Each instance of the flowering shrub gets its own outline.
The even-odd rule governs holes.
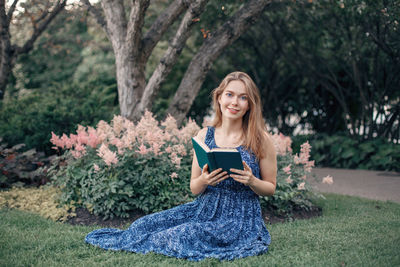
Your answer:
[[[275,195],[261,198],[261,204],[272,210],[276,213],[286,215],[290,214],[295,208],[306,209],[310,209],[313,205],[309,199],[311,195],[320,196],[312,191],[309,181],[312,176],[311,171],[314,166],[314,161],[310,159],[310,155],[311,147],[308,141],[302,144],[299,154],[293,154],[291,146],[292,142],[291,138],[280,134],[273,134],[271,137],[275,147],[277,155],[277,183]],[[330,176],[326,176],[322,181],[324,183],[332,184],[334,179]]]
[[[166,209],[191,200],[189,183],[192,154],[191,138],[200,129],[192,119],[182,128],[178,129],[175,119],[169,115],[160,125],[153,117],[152,113],[146,112],[142,119],[136,124],[120,116],[115,116],[110,124],[100,121],[95,128],[79,126],[76,134],[58,136],[52,133],[51,142],[55,145],[55,149],[62,149],[66,152],[56,160],[48,171],[52,176],[52,181],[62,189],[61,199],[63,203],[79,203],[98,215],[104,215],[105,218],[114,216],[127,217],[129,212],[134,209],[140,209],[146,213],[150,213]]]

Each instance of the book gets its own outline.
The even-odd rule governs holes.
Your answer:
[[[208,164],[208,171],[211,172],[219,168],[221,168],[229,173],[232,173],[228,170],[232,168],[237,169],[244,170],[241,156],[239,151],[235,148],[217,148],[209,149],[207,145],[202,141],[195,137],[192,140],[193,145],[200,168],[202,169],[205,164]]]

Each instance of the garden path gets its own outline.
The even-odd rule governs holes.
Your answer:
[[[319,182],[311,182],[312,186],[319,192],[324,192],[333,193],[363,197],[365,198],[385,201],[387,200],[400,203],[400,173],[396,172],[378,171],[358,170],[327,168],[314,168],[313,173],[319,178],[325,177],[327,175],[332,175],[334,182],[332,185],[323,184]]]

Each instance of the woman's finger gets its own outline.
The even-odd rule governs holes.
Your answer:
[[[225,175],[227,175],[227,172],[223,172],[213,177],[212,178],[213,182],[215,182],[219,180],[219,179]]]
[[[243,165],[245,170],[247,170],[251,172],[252,170],[251,169],[245,161],[243,161]]]
[[[214,176],[221,172],[222,170],[222,168],[218,168],[220,169],[217,169],[211,172],[210,175]]]
[[[246,175],[246,171],[241,170],[237,169],[231,169],[229,170],[233,173],[244,175]]]
[[[208,168],[208,164],[205,164],[202,169],[202,173],[203,173],[207,172]]]
[[[229,178],[229,175],[226,175],[222,177],[217,180],[216,183],[217,184],[226,179]]]

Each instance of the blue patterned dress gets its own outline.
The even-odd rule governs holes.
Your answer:
[[[109,250],[122,250],[140,253],[154,252],[178,258],[183,258],[193,261],[198,261],[208,257],[223,260],[230,260],[265,253],[271,240],[262,218],[258,195],[246,186],[229,177],[215,186],[208,186],[205,191],[193,201],[167,210],[151,214],[140,218],[133,222],[127,230],[112,229],[108,228],[95,230],[87,235],[85,241],[93,245]],[[256,157],[241,147],[238,147],[243,160],[250,166],[255,176],[260,178],[260,170]],[[208,127],[205,143],[211,148],[216,147],[214,136],[214,128]]]

